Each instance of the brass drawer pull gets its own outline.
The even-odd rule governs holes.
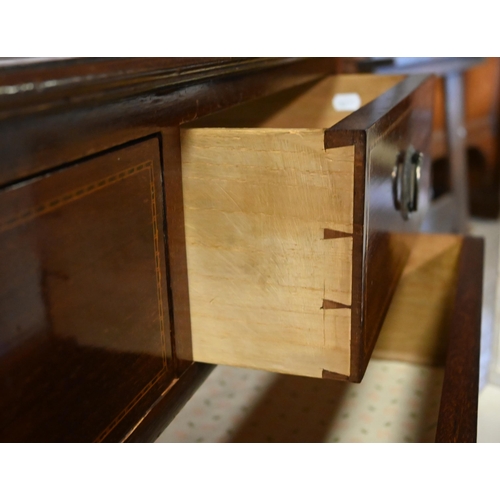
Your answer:
[[[421,168],[423,161],[423,153],[416,151],[411,144],[406,151],[399,154],[392,173],[392,187],[394,206],[396,210],[400,211],[404,220],[410,219],[410,213],[418,210],[419,185]]]

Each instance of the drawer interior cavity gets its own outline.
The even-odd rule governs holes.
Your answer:
[[[381,95],[403,80],[403,75],[361,75],[338,75],[327,77],[318,81],[290,89],[240,105],[225,110],[187,124],[188,128],[218,127],[231,128],[293,128],[324,129],[329,128],[358,109]]]

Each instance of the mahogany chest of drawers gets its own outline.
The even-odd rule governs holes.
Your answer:
[[[212,363],[246,366],[285,373],[361,382],[401,274],[407,262],[427,204],[429,184],[429,143],[432,123],[433,77],[344,75],[349,62],[336,59],[126,59],[53,61],[25,64],[13,62],[0,67],[0,287],[0,439],[4,441],[118,441],[154,439],[210,371]],[[477,317],[480,295],[469,313],[472,343],[478,342]],[[481,249],[467,239],[462,251],[481,255]],[[473,421],[476,385],[468,393]],[[474,371],[474,350],[469,349],[466,362]],[[464,383],[451,374],[451,385]]]

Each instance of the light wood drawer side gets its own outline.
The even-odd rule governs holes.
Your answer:
[[[318,377],[326,370],[348,376],[350,367],[350,332],[351,318],[354,146],[324,150],[324,130],[293,129],[228,129],[206,128],[181,131],[184,205],[192,334],[193,360],[240,366]]]

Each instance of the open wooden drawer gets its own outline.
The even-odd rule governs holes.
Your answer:
[[[177,337],[177,356],[188,360],[257,368],[276,372],[353,381],[361,380],[410,249],[407,239],[397,235],[418,231],[427,205],[429,182],[429,145],[432,121],[433,77],[420,76],[345,75],[332,77],[231,109],[193,123],[181,131],[184,209],[190,304],[191,331],[189,339]]]
[[[444,375],[437,423],[436,442],[472,442],[476,441],[479,370],[483,264],[483,240],[453,235],[437,235],[422,234],[411,236],[413,248],[395,293],[372,357],[443,367]]]

